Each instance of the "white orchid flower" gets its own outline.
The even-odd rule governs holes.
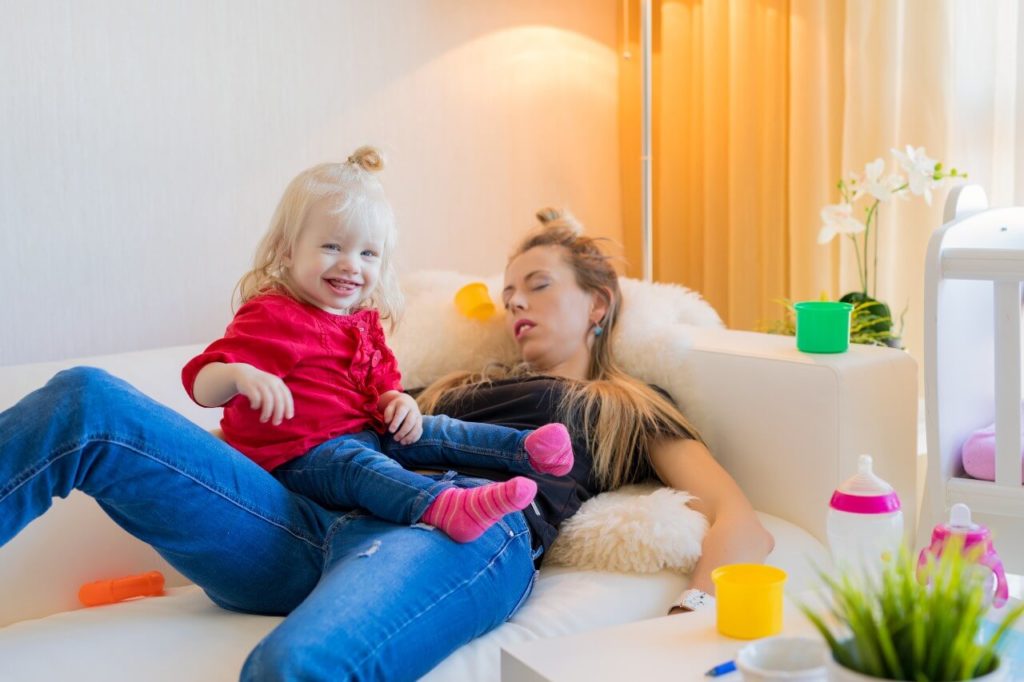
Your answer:
[[[931,189],[940,184],[934,179],[936,160],[930,158],[926,155],[923,147],[914,148],[907,144],[906,153],[894,149],[890,150],[906,172],[910,191],[915,195],[924,196],[926,203],[931,205]]]
[[[886,202],[892,198],[894,190],[902,184],[903,180],[901,176],[891,174],[884,177],[885,163],[880,157],[865,165],[863,186],[865,191],[879,201]]]
[[[838,234],[852,234],[864,231],[865,225],[853,217],[853,206],[849,203],[843,203],[827,205],[821,210],[820,215],[824,224],[818,235],[818,244],[825,244],[829,242]]]

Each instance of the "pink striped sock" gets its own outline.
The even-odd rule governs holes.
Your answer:
[[[489,484],[473,488],[449,488],[442,491],[426,510],[420,520],[442,530],[457,542],[464,543],[477,539],[490,527],[506,514],[524,509],[535,497],[538,487],[533,480],[523,477],[516,477],[507,481]]]
[[[543,426],[531,433],[525,440],[525,446],[531,465],[537,472],[559,476],[563,476],[569,473],[572,468],[574,460],[570,436],[565,426],[560,423],[551,423]]]

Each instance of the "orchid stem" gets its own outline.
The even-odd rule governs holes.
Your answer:
[[[873,275],[872,290],[873,293],[869,296],[866,285],[867,279],[867,273],[865,272],[865,289],[864,293],[866,297],[873,297],[877,290],[878,258],[878,242],[879,238],[878,217],[878,209],[880,202],[877,198],[874,203],[867,210],[864,251],[865,264],[865,271],[867,266],[868,240],[871,230],[872,222],[874,222],[875,229],[874,240],[874,256],[873,265],[874,271]]]
[[[860,277],[862,291],[866,291],[866,274],[862,265],[860,249],[856,239],[854,235],[848,233],[847,235],[853,243],[854,247],[854,251],[857,258],[857,268],[859,279]]]

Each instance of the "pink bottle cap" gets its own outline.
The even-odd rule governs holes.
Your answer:
[[[858,457],[858,473],[841,484],[833,494],[830,503],[831,508],[839,511],[863,514],[884,514],[898,511],[902,508],[898,495],[892,486],[872,472],[872,456],[864,454]]]

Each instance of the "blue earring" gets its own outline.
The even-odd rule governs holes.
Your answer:
[[[602,335],[604,330],[603,327],[598,324],[595,324],[593,328],[593,332],[595,336],[595,337],[600,336]]]

